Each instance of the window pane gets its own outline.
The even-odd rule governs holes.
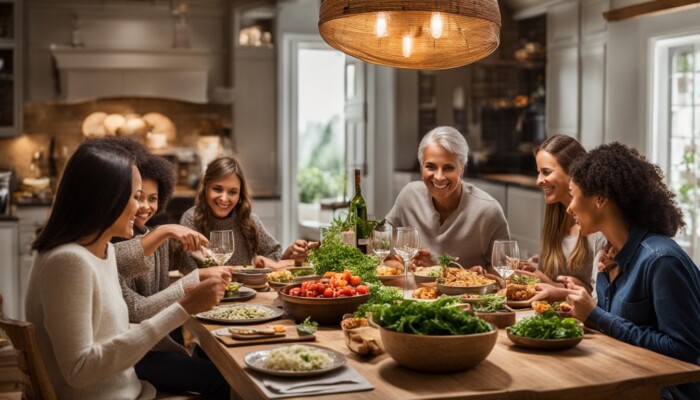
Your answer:
[[[671,136],[676,137],[691,138],[693,134],[693,107],[687,106],[683,107],[677,107],[671,111]]]

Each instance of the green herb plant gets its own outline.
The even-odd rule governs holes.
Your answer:
[[[508,332],[515,335],[528,338],[543,339],[562,339],[579,337],[583,335],[583,331],[575,318],[567,318],[561,319],[557,316],[556,312],[550,309],[541,314],[525,318],[513,325],[507,328]]]
[[[526,285],[535,284],[540,282],[539,278],[536,277],[517,274],[514,274],[509,278],[513,284]]]
[[[387,305],[396,304],[397,301],[403,299],[403,291],[398,288],[385,286],[381,284],[374,284],[369,285],[370,295],[368,301],[360,305],[354,315],[357,318],[366,318],[368,313],[373,306],[378,305]]]
[[[379,281],[376,272],[378,261],[376,257],[363,254],[359,249],[348,246],[341,242],[339,236],[327,235],[320,246],[309,251],[308,261],[314,266],[315,273],[323,276],[327,271],[338,272],[343,272],[344,268],[350,270],[353,275],[361,276],[363,283],[378,283]]]
[[[504,307],[506,300],[505,296],[500,295],[495,293],[493,294],[487,294],[481,297],[479,302],[475,303],[472,308],[476,312],[496,312],[502,310]]]
[[[450,306],[457,302],[458,298],[440,298],[434,302],[422,302],[411,300],[405,300],[397,304],[385,305],[376,305],[370,308],[374,322],[387,329],[402,333],[408,333],[422,335],[460,335],[482,333],[491,331],[490,326],[483,320]]]

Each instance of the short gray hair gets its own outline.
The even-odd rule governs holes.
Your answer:
[[[418,157],[421,167],[423,166],[423,155],[424,151],[430,144],[437,143],[448,152],[457,156],[460,166],[466,166],[469,152],[469,147],[463,135],[455,128],[448,126],[440,126],[428,132],[421,141],[418,150]]]

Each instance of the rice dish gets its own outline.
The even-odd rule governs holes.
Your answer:
[[[295,372],[310,371],[322,369],[329,367],[331,361],[329,357],[325,352],[311,347],[299,345],[293,345],[278,348],[271,350],[264,361],[265,368],[277,371],[291,371]]]

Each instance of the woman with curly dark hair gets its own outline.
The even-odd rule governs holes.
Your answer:
[[[581,235],[601,231],[616,253],[615,260],[617,264],[598,275],[597,287],[598,299],[597,305],[585,289],[571,284],[568,299],[574,316],[595,326],[602,332],[618,339],[684,361],[700,365],[700,271],[690,258],[672,238],[684,225],[681,212],[666,185],[660,168],[650,163],[635,150],[618,143],[611,143],[599,147],[574,162],[571,169],[570,191],[572,199],[568,210],[580,226]],[[663,388],[663,398],[700,398],[700,382]]]
[[[234,254],[224,265],[245,265],[252,264],[258,267],[279,267],[276,261],[283,259],[305,259],[309,246],[305,240],[297,240],[282,254],[281,247],[277,240],[268,233],[257,215],[252,212],[252,196],[240,163],[232,157],[221,157],[211,162],[200,182],[194,206],[185,212],[181,218],[180,223],[201,233],[205,236],[216,230],[232,230],[234,234]],[[190,263],[194,267],[195,261],[191,258]]]

